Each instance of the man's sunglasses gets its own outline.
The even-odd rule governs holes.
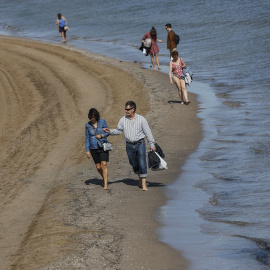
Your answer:
[[[125,108],[126,111],[130,111],[132,109],[134,108],[128,108],[130,109]]]

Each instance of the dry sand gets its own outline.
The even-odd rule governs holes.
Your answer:
[[[56,45],[21,39],[0,37],[0,140],[1,144],[0,159],[0,218],[1,222],[0,235],[0,261],[1,269],[130,269],[174,269],[188,269],[189,262],[177,251],[159,241],[155,230],[160,226],[155,217],[158,207],[165,204],[164,187],[176,179],[180,172],[180,168],[189,154],[195,150],[201,138],[200,120],[196,117],[197,107],[196,96],[190,94],[191,104],[187,106],[174,102],[168,104],[168,100],[179,101],[178,95],[174,86],[170,86],[168,75],[155,71],[142,69],[140,64],[123,62],[90,53],[65,45]],[[110,153],[109,174],[109,191],[104,191],[101,186],[101,180],[92,161],[86,160],[84,144],[84,129],[89,108],[96,107],[101,113],[101,117],[106,119],[110,128],[115,128],[120,118],[124,113],[124,105],[127,100],[134,100],[137,104],[137,112],[146,117],[156,140],[164,150],[169,170],[156,172],[149,171],[148,182],[149,191],[143,193],[137,186],[138,182],[128,163],[122,135],[108,138],[114,145],[114,150]]]

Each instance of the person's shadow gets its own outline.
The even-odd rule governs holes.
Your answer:
[[[87,185],[92,185],[90,184],[102,186],[102,179],[92,178],[94,179],[89,179],[85,181],[86,186]]]
[[[173,103],[177,103],[180,104],[181,102],[182,101],[170,100],[168,102],[169,104]]]
[[[127,178],[125,179],[119,180],[111,182],[109,183],[112,184],[123,183],[130,186],[138,186],[139,182],[139,180],[135,179]],[[147,180],[147,186],[150,187],[159,187],[166,186],[162,183],[154,182],[148,182]]]
[[[115,181],[109,181],[109,185],[120,183],[123,183],[130,186],[138,186],[139,182],[137,179],[126,178],[126,179],[119,180]],[[85,181],[85,184],[88,185],[96,185],[101,186],[102,184],[102,179],[92,178],[94,179],[89,179]],[[147,186],[150,187],[159,187],[166,186],[162,183],[154,182],[148,182],[147,180]]]

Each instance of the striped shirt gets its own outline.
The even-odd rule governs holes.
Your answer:
[[[143,116],[136,114],[135,113],[135,117],[132,121],[129,116],[125,116],[121,118],[118,124],[116,129],[111,129],[109,133],[111,135],[118,135],[122,133],[124,130],[124,138],[126,142],[128,142],[132,143],[140,140],[146,137],[149,143],[151,148],[156,146],[154,145],[155,141],[147,121]]]

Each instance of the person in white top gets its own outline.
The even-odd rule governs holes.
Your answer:
[[[146,137],[150,145],[151,150],[156,151],[155,145],[155,141],[147,121],[144,117],[136,113],[136,104],[132,101],[128,101],[125,105],[125,109],[126,115],[121,118],[118,124],[116,129],[112,129],[104,128],[104,131],[112,135],[118,135],[124,132],[124,138],[126,142],[126,150],[130,163],[133,168],[134,173],[139,176],[139,187],[144,191],[148,191],[146,181],[147,173],[146,152],[146,148],[144,138]]]

